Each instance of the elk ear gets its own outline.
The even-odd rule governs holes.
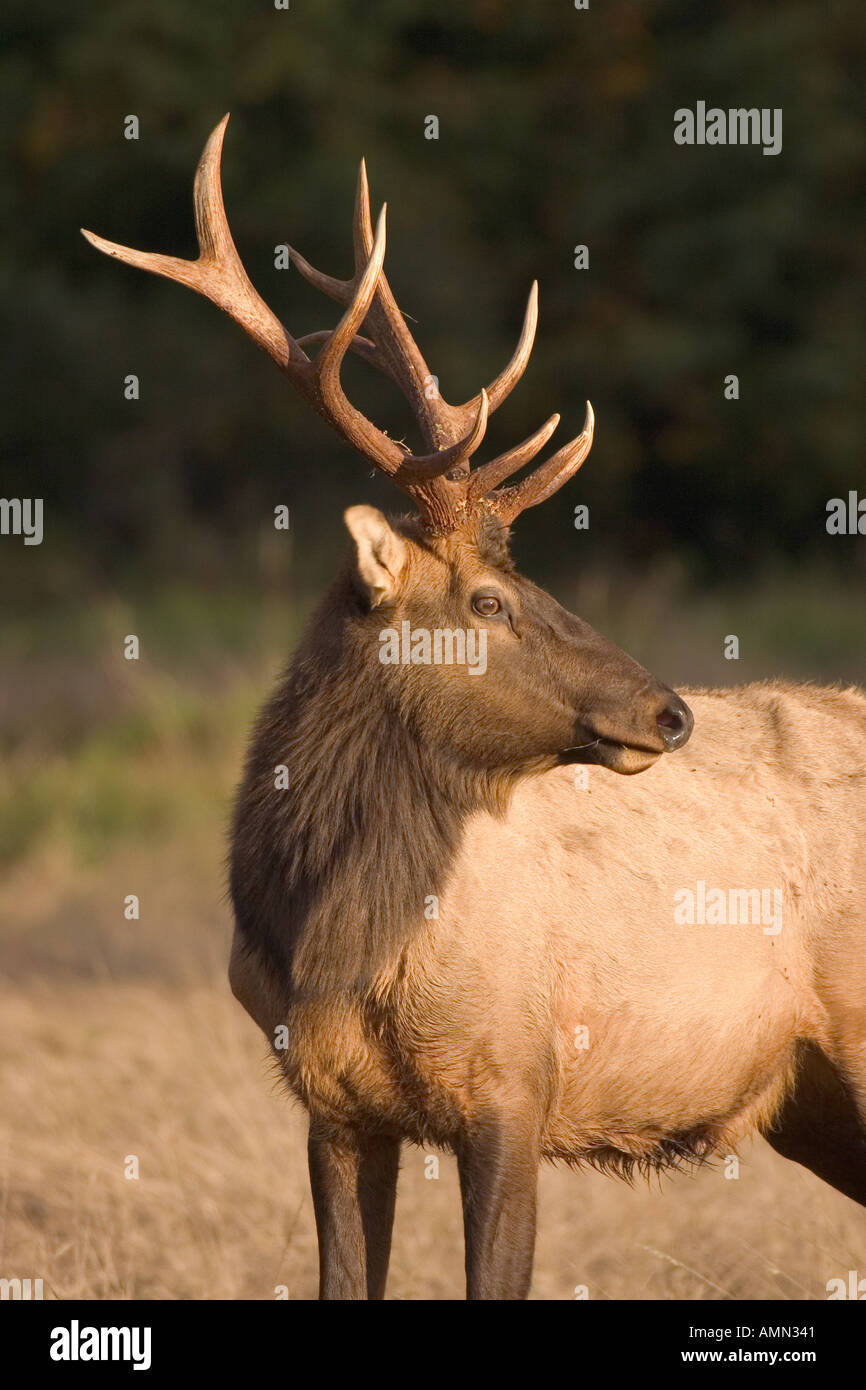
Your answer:
[[[391,527],[383,514],[372,506],[360,505],[345,510],[344,520],[357,548],[357,571],[367,591],[371,605],[375,607],[395,596],[399,578],[407,559],[407,547],[405,542]]]

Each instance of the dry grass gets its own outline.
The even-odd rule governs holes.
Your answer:
[[[45,985],[3,990],[0,1077],[0,1274],[44,1279],[46,1296],[69,1298],[271,1299],[282,1284],[294,1300],[315,1296],[316,1253],[312,1211],[307,1187],[303,1117],[274,1085],[263,1042],[225,988],[107,982]],[[571,1300],[577,1285],[586,1285],[591,1298],[670,1299],[821,1299],[828,1279],[865,1266],[866,1213],[757,1143],[732,1181],[719,1170],[632,1188],[601,1174],[546,1170],[542,1177],[540,1234],[533,1297]],[[457,1178],[452,1160],[441,1158],[439,1180],[427,1179],[423,1153],[405,1150],[389,1295],[405,1299],[461,1297],[461,1255]],[[124,1177],[130,1155],[138,1158],[138,1179]]]

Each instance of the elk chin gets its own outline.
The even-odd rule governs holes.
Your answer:
[[[662,754],[618,743],[614,741],[602,738],[591,751],[590,761],[622,775],[632,775],[642,772],[654,764]]]
[[[630,746],[605,738],[599,738],[592,743],[565,750],[559,754],[559,764],[588,764],[602,766],[621,775],[634,775],[647,769],[660,757],[660,753]]]

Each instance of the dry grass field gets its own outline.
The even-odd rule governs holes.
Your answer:
[[[220,664],[219,677],[200,653],[193,673],[184,634],[157,662],[132,669],[90,656],[64,671],[55,650],[48,683],[44,655],[13,654],[20,699],[7,705],[4,729],[18,711],[18,733],[6,743],[0,809],[0,1277],[43,1278],[46,1298],[273,1299],[282,1285],[294,1300],[315,1296],[317,1250],[306,1174],[304,1118],[277,1086],[262,1038],[231,997],[224,977],[230,919],[223,891],[224,826],[247,723],[276,663],[270,649]],[[744,1149],[736,1179],[721,1167],[632,1187],[598,1173],[544,1170],[533,1298],[568,1300],[584,1285],[592,1299],[825,1299],[827,1280],[866,1269],[866,1212],[756,1142]],[[397,1299],[462,1298],[462,1246],[454,1161],[442,1156],[436,1179],[423,1152],[404,1151],[389,1296]],[[104,618],[104,632],[138,631],[130,613]],[[124,918],[124,899],[140,896],[139,920]],[[38,706],[41,735],[34,743],[32,715]]]

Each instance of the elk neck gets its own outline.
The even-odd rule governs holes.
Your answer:
[[[477,810],[504,811],[516,774],[488,774],[464,768],[437,750],[406,721],[383,680],[377,645],[360,639],[351,612],[358,601],[345,573],[334,585],[312,617],[294,657],[258,722],[237,800],[230,885],[241,930],[247,931],[279,985],[299,989],[363,989],[390,964],[423,923],[430,898],[440,896],[468,816]]]

